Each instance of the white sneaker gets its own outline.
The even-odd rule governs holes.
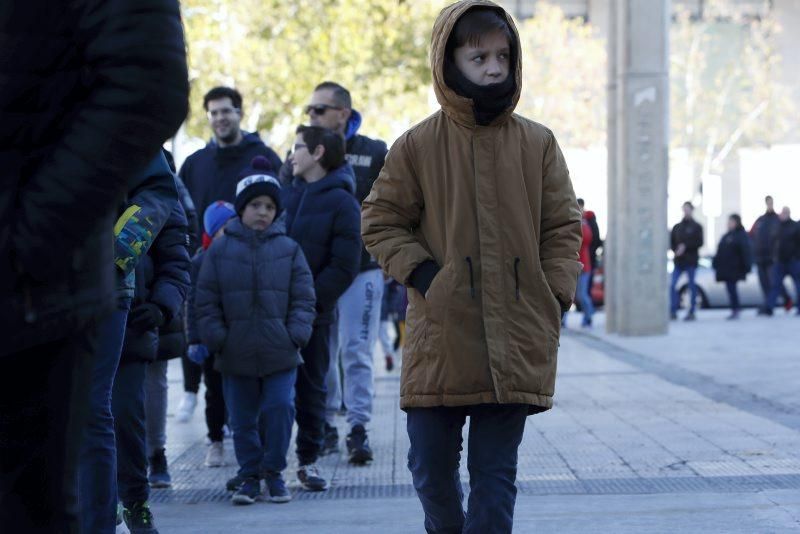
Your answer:
[[[197,405],[197,393],[185,392],[183,397],[179,405],[176,417],[177,422],[182,423],[187,423],[191,418]]]
[[[224,455],[224,449],[223,444],[220,440],[219,442],[212,442],[209,446],[205,461],[205,467],[220,467],[225,466]]]

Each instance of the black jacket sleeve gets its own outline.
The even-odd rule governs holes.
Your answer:
[[[154,276],[149,295],[149,301],[159,306],[164,314],[166,323],[170,322],[174,317],[178,316],[183,305],[190,285],[190,260],[188,250],[186,220],[181,204],[176,202],[167,222],[157,238],[150,252],[150,256],[153,260]]]
[[[178,198],[182,206],[187,219],[187,223],[189,242],[189,250],[194,251],[199,245],[199,221],[195,205],[188,190],[182,180],[179,176],[175,176],[175,180],[178,193]]]
[[[188,76],[178,0],[86,0],[71,3],[73,9],[80,11],[74,45],[81,49],[84,61],[87,91],[83,100],[75,103],[71,120],[65,124],[60,138],[49,155],[31,176],[17,196],[20,201],[11,235],[22,266],[37,278],[59,277],[64,270],[60,264],[108,211],[98,208],[118,204],[128,179],[143,168],[156,154],[163,142],[177,130],[188,111]],[[59,234],[58,239],[49,239],[47,247],[25,246],[46,235],[51,235],[55,228]]]
[[[360,211],[358,203],[353,195],[346,195],[342,200],[337,210],[334,222],[334,234],[331,245],[331,262],[319,272],[315,281],[315,291],[319,308],[326,309],[333,307],[341,295],[346,291],[357,275],[359,270],[361,254],[360,221]]]
[[[202,343],[197,326],[196,299],[197,286],[200,272],[204,257],[204,252],[200,252],[191,259],[191,284],[188,292],[187,301],[186,318],[187,340],[188,344],[200,344]]]

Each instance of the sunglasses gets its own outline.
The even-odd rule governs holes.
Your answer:
[[[305,114],[313,114],[317,116],[321,116],[325,114],[329,109],[339,110],[344,109],[341,107],[333,106],[325,104],[319,104],[315,105],[307,105],[305,108]]]

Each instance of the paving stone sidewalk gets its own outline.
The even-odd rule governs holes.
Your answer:
[[[668,337],[628,340],[605,335],[597,326],[592,333],[570,327],[562,338],[555,409],[529,419],[520,453],[517,528],[518,532],[547,531],[576,532],[611,530],[631,532],[679,530],[686,531],[780,532],[800,528],[800,426],[796,426],[800,352],[797,347],[800,317],[777,317],[771,322],[727,324],[715,311],[694,324],[676,324]],[[174,488],[154,491],[152,499],[161,533],[182,532],[246,532],[264,532],[265,520],[271,532],[422,532],[421,517],[405,462],[408,448],[404,414],[398,407],[399,376],[380,372],[370,437],[377,461],[367,467],[350,467],[343,455],[326,456],[321,463],[323,474],[332,479],[332,489],[323,493],[304,493],[294,481],[294,454],[290,453],[289,479],[295,502],[282,506],[262,504],[243,509],[230,506],[223,482],[235,473],[232,443],[226,441],[227,468],[209,469],[202,466],[205,450],[201,405],[190,424],[179,425],[170,417],[168,451]],[[170,413],[174,412],[181,392],[179,364],[170,366]],[[469,479],[465,468],[461,468],[464,483]],[[339,434],[347,433],[342,420]]]

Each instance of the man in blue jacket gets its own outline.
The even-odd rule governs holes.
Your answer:
[[[235,89],[227,87],[214,87],[204,97],[203,103],[213,134],[212,140],[203,148],[190,155],[183,164],[179,173],[194,202],[197,213],[203,214],[208,206],[219,200],[234,202],[240,171],[248,166],[255,156],[261,155],[267,158],[273,169],[280,169],[282,163],[278,155],[264,144],[257,133],[242,132],[240,124],[243,116],[243,100],[241,94]]]
[[[307,490],[317,491],[327,489],[328,485],[316,467],[324,436],[326,393],[325,378],[330,364],[330,328],[335,319],[337,302],[358,274],[361,250],[360,225],[360,207],[353,194],[353,176],[351,166],[345,162],[344,140],[338,133],[316,126],[300,126],[297,131],[292,160],[294,178],[291,185],[282,190],[282,203],[286,213],[287,234],[300,244],[314,276],[317,315],[311,339],[302,352],[304,363],[298,371],[296,387],[296,419],[299,426],[296,451],[299,462],[298,479]]]
[[[5,532],[73,532],[77,531],[76,467],[85,420],[93,353],[97,346],[97,323],[112,313],[116,304],[113,239],[114,222],[129,179],[140,173],[182,122],[188,109],[188,77],[179,7],[177,0],[78,0],[67,2],[31,0],[23,2],[3,2],[0,14],[2,98],[0,102],[0,158],[3,170],[0,180],[0,266],[2,308],[0,362],[0,527]]]

